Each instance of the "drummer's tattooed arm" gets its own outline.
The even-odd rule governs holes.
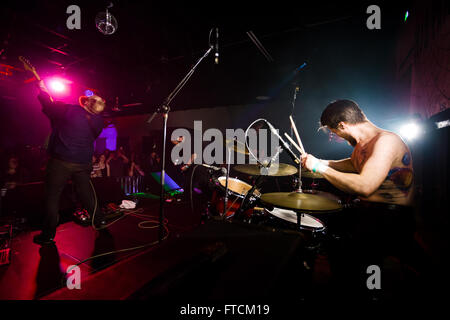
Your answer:
[[[337,160],[319,160],[323,163],[329,167],[341,172],[356,173],[357,173],[357,171],[354,167],[352,163],[351,158],[345,158],[347,159]]]
[[[360,173],[347,173],[338,171],[332,168],[328,168],[323,174],[325,178],[338,188],[346,192],[361,195],[359,196],[367,197],[374,193],[378,189],[385,179],[388,174],[392,164],[395,158],[400,138],[394,135],[381,135],[375,144],[371,153],[367,159]]]

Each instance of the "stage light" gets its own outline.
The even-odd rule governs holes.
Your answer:
[[[436,128],[439,129],[445,128],[450,126],[450,120],[445,120],[443,121],[435,122]]]
[[[117,146],[117,135],[118,137],[117,131],[114,125],[115,124],[111,124],[104,128],[99,136],[99,138],[104,138],[105,140],[106,145],[106,149],[113,151],[116,150]]]
[[[60,93],[66,91],[67,88],[66,88],[65,84],[61,81],[57,79],[52,79],[49,84],[52,91],[58,92]]]
[[[409,16],[409,12],[407,10],[404,17],[404,22],[406,22],[406,20],[407,20]]]
[[[423,131],[420,125],[415,122],[410,122],[400,127],[399,132],[402,137],[408,140],[413,140],[419,137],[423,132]]]
[[[89,97],[93,95],[94,94],[93,91],[92,91],[88,89],[88,90],[85,91],[85,96]]]
[[[52,93],[61,96],[67,95],[70,91],[69,86],[72,82],[72,81],[59,77],[51,77],[44,80],[48,88],[51,92]]]

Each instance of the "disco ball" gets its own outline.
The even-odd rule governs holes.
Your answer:
[[[102,12],[98,13],[95,19],[96,26],[99,31],[105,35],[110,35],[114,33],[117,29],[118,25],[117,21],[114,16],[109,13],[107,9],[106,12]]]

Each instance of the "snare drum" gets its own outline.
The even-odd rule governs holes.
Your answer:
[[[234,215],[234,214],[239,208],[246,195],[252,187],[251,185],[247,183],[236,178],[231,178],[231,176],[228,180],[228,195],[227,210],[225,216],[230,217]],[[216,186],[217,187],[213,194],[212,201],[211,201],[216,210],[218,214],[222,214],[224,210],[224,200],[226,181],[226,177],[222,176],[217,178]],[[253,202],[262,195],[257,189],[255,189],[253,194],[250,198],[250,201]],[[253,209],[249,209],[243,215],[249,216],[253,214]]]

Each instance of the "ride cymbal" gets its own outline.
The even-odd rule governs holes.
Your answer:
[[[257,164],[237,165],[233,167],[234,170],[251,175],[277,176],[287,176],[295,174],[298,172],[297,168],[291,165],[280,163],[278,164],[273,164],[269,167],[263,167]]]

